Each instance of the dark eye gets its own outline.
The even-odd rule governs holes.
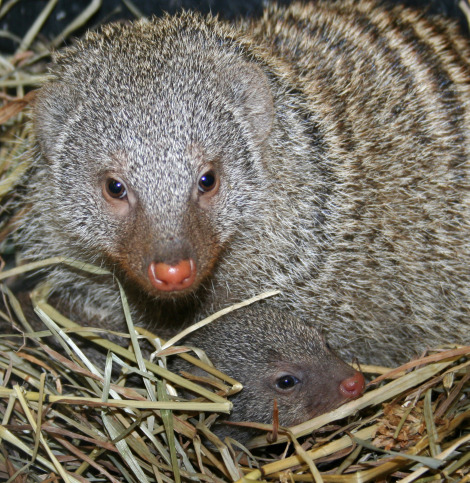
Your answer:
[[[109,195],[113,198],[120,199],[124,199],[127,195],[127,191],[125,186],[124,183],[120,182],[121,181],[114,179],[110,178],[106,180],[106,190]]]
[[[292,375],[284,375],[282,376],[276,380],[276,386],[277,388],[282,390],[286,390],[290,389],[300,382],[301,381],[294,376]]]
[[[202,175],[199,180],[198,187],[199,191],[203,193],[211,191],[216,187],[217,183],[217,179],[215,174],[214,171],[210,170]]]

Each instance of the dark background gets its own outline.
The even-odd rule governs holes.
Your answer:
[[[133,0],[133,4],[146,16],[153,14],[160,15],[163,11],[174,12],[181,8],[196,9],[205,12],[219,13],[223,18],[234,18],[238,16],[254,16],[259,15],[267,1],[262,0],[139,0]],[[16,5],[0,18],[0,51],[6,53],[13,53],[18,46],[20,40],[25,34],[47,4],[47,0],[20,0]],[[81,12],[89,5],[91,0],[59,0],[56,6],[41,30],[40,37],[45,43],[56,36]],[[431,13],[456,18],[466,32],[467,24],[464,16],[458,6],[459,0],[394,0],[388,3],[400,3],[416,7],[423,10],[427,9]],[[135,18],[122,0],[103,0],[101,8],[83,28],[74,32],[72,36],[80,36],[87,28],[93,28],[102,23],[123,19]],[[288,4],[290,0],[281,0],[277,3]],[[6,31],[13,35],[13,39],[5,36]],[[5,0],[2,7],[8,4],[9,0]]]

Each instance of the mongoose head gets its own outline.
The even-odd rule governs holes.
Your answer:
[[[318,330],[286,311],[272,309],[262,304],[258,307],[249,307],[233,312],[191,334],[183,340],[184,344],[203,349],[217,368],[242,383],[243,390],[232,397],[233,410],[227,421],[252,421],[271,424],[273,416],[273,400],[277,399],[280,425],[287,427],[295,425],[319,415],[361,395],[365,386],[364,377],[338,357],[328,345]],[[253,430],[224,424],[216,425],[215,433],[221,437],[230,436],[243,443],[253,435]],[[206,375],[204,371],[176,358],[170,364],[170,368],[183,370],[199,375]]]
[[[51,80],[39,92],[34,112],[34,122],[39,156],[48,172],[48,201],[43,208],[56,211],[51,217],[56,225],[58,244],[65,248],[66,255],[100,263],[122,273],[151,295],[171,297],[192,292],[210,272],[222,250],[240,228],[240,218],[256,211],[250,191],[258,189],[261,152],[273,121],[273,103],[268,80],[262,69],[240,54],[240,47],[228,38],[230,31],[223,32],[220,22],[208,29],[211,20],[191,14],[154,20],[104,27],[101,33],[91,33],[82,41],[55,56]]]

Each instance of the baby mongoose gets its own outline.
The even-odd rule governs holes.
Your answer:
[[[317,1],[285,8],[269,7],[261,19],[233,24],[192,13],[107,26],[55,55],[48,82],[40,89],[33,113],[35,139],[33,165],[27,178],[25,202],[31,206],[20,232],[24,260],[34,260],[61,255],[109,268],[124,286],[137,324],[184,325],[229,304],[270,289],[280,289],[282,294],[269,300],[270,305],[289,310],[325,329],[329,339],[348,359],[387,364],[399,362],[431,346],[452,342],[469,343],[470,272],[469,181],[470,84],[468,43],[449,22],[397,6],[384,7],[372,0]],[[78,322],[123,329],[119,293],[113,277],[98,277],[61,265],[50,271],[49,278],[59,304],[69,307]]]
[[[336,356],[317,329],[300,320],[287,311],[262,306],[244,308],[231,313],[185,337],[182,344],[203,349],[217,369],[238,380],[243,386],[242,391],[231,397],[233,409],[227,420],[271,424],[273,420],[273,400],[277,399],[280,425],[287,427],[300,423],[335,408],[345,402],[361,395],[365,387],[364,376]],[[217,424],[214,430],[219,437],[229,436],[244,443],[255,432],[247,428]],[[204,371],[177,357],[168,360],[172,371],[181,370],[208,377]]]

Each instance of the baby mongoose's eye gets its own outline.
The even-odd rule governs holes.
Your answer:
[[[292,375],[287,375],[280,376],[276,381],[276,387],[279,389],[283,390],[287,390],[293,388],[296,384],[301,383],[299,379]]]
[[[214,171],[213,170],[209,170],[200,176],[198,184],[198,188],[201,193],[205,193],[214,190],[217,186],[218,182],[217,181],[217,177]]]
[[[125,185],[120,181],[112,178],[108,178],[105,183],[106,193],[111,197],[117,199],[125,199],[127,195],[127,191]]]

